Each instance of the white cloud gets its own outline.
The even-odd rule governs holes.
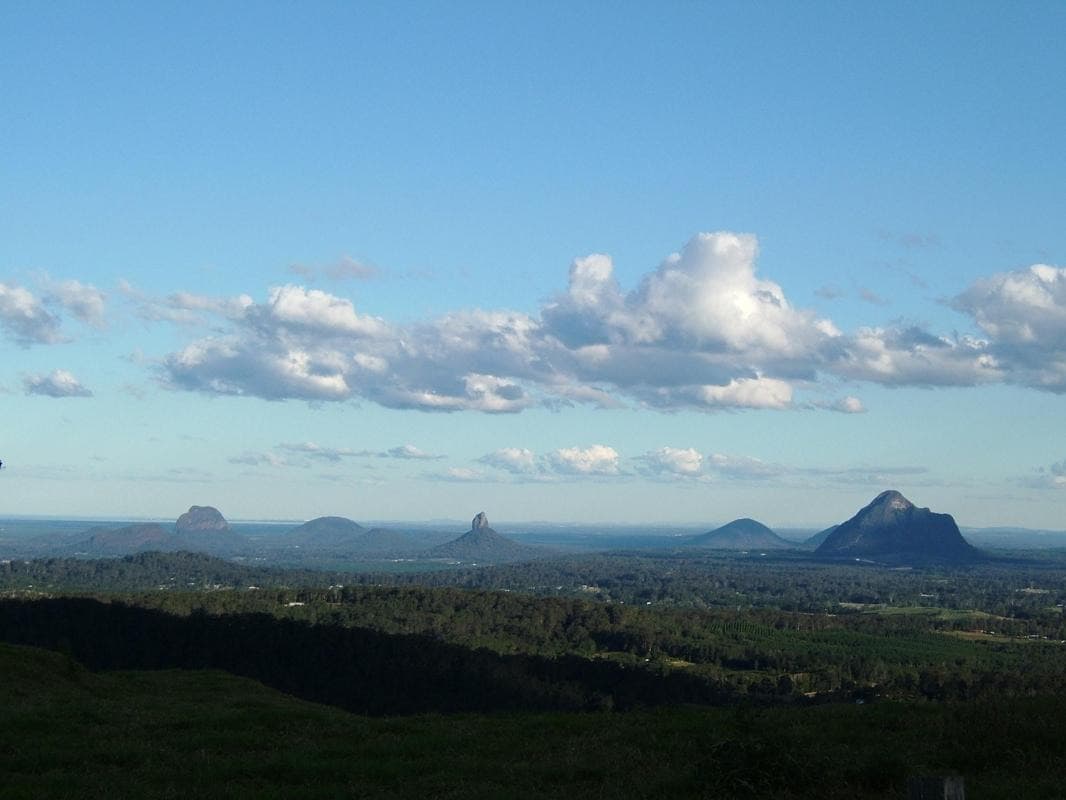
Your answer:
[[[305,328],[326,335],[343,335],[361,337],[384,336],[388,331],[388,326],[380,319],[357,314],[351,301],[331,295],[323,291],[292,285],[287,285],[270,289],[268,305],[257,309],[260,315],[287,327]]]
[[[33,375],[25,377],[23,381],[25,394],[48,396],[56,398],[79,397],[91,397],[93,393],[81,384],[79,380],[68,371],[57,369],[47,375]]]
[[[935,336],[916,326],[904,328],[862,328],[849,339],[839,360],[831,366],[833,371],[845,377],[898,386],[967,386],[1000,381],[1004,376],[1003,364],[990,352],[989,342],[968,336],[949,337]]]
[[[238,315],[217,312],[232,325],[230,333],[203,338],[164,358],[163,375],[173,388],[278,399],[342,400],[360,397],[389,407],[444,411],[475,410],[491,413],[517,412],[535,405],[554,406],[576,402],[616,408],[631,399],[661,408],[778,408],[790,405],[793,381],[814,379],[817,363],[826,360],[840,335],[832,323],[791,307],[778,284],[755,277],[755,237],[721,233],[700,235],[643,280],[639,288],[624,296],[615,279],[609,257],[599,254],[576,260],[571,268],[569,291],[534,316],[517,312],[473,310],[452,313],[431,321],[400,327],[357,313],[350,301],[320,291],[291,285],[272,289],[267,303],[242,306]],[[167,307],[190,305],[171,300]]]
[[[558,449],[549,454],[548,460],[553,469],[561,474],[582,475],[619,475],[619,454],[611,447],[603,445],[595,444],[585,448],[574,447]]]
[[[278,445],[279,449],[298,454],[308,458],[336,463],[345,458],[368,455],[367,451],[355,451],[345,448],[336,448],[324,447],[313,442],[304,442],[302,443],[283,443]]]
[[[254,301],[246,294],[239,295],[231,298],[218,298],[186,292],[179,292],[168,295],[165,301],[166,306],[175,311],[206,312],[234,319],[238,319],[254,305]]]
[[[277,449],[302,456],[311,459],[336,463],[346,458],[366,458],[370,457],[405,460],[439,460],[446,456],[427,452],[411,444],[405,444],[381,451],[374,450],[327,447],[314,442],[304,442],[300,443],[282,443],[277,445]],[[279,458],[273,454],[255,454],[255,458]]]
[[[757,458],[717,453],[713,453],[707,457],[707,469],[724,477],[745,480],[761,480],[779,477],[791,471],[787,468],[781,465],[763,461]]]
[[[99,329],[106,327],[105,312],[105,293],[90,284],[83,284],[76,280],[53,281],[45,275],[44,280],[48,301],[62,306],[80,321]]]
[[[815,408],[857,413],[863,408],[855,397],[832,404],[796,401],[797,394],[840,378],[897,386],[967,386],[1006,381],[1066,392],[1066,271],[1042,265],[980,281],[953,301],[954,308],[973,315],[979,334],[936,334],[916,325],[866,326],[847,336],[830,320],[791,305],[780,285],[757,275],[755,236],[721,232],[696,236],[626,293],[618,284],[610,257],[598,253],[573,261],[568,287],[533,314],[504,310],[470,309],[403,326],[357,312],[351,301],[320,290],[291,285],[272,288],[265,303],[242,297],[219,301],[179,294],[141,307],[174,315],[177,321],[210,316],[222,327],[161,359],[163,384],[176,389],[279,400],[342,401],[361,399],[391,408],[446,412],[516,413],[533,407],[557,408],[579,402],[606,408],[637,404],[666,411]]]
[[[54,344],[64,341],[64,337],[60,334],[60,319],[45,309],[40,300],[29,291],[19,286],[0,283],[0,325],[19,345],[26,346],[34,344]]]
[[[443,458],[445,456],[428,453],[410,444],[394,447],[380,454],[381,456],[408,460],[433,460]]]
[[[770,378],[759,377],[751,379],[734,379],[724,386],[701,386],[700,397],[705,404],[712,407],[737,408],[783,409],[789,407],[792,401],[792,387],[786,382]]]
[[[134,305],[137,316],[146,321],[153,322],[161,321],[188,326],[207,326],[211,317],[215,316],[232,321],[240,320],[254,304],[252,298],[245,294],[232,297],[215,297],[188,292],[176,292],[161,298],[154,298],[144,293],[126,280],[119,280],[118,292]]]
[[[274,453],[268,452],[246,452],[240,455],[232,457],[228,459],[229,463],[256,466],[267,466],[275,468],[288,466],[288,462],[283,458]]]
[[[998,274],[979,280],[952,301],[953,307],[970,315],[990,340],[989,350],[1003,368],[1005,380],[1060,393],[1066,392],[1066,269],[1037,263],[1025,269]]]
[[[607,256],[597,255],[575,261],[571,268],[569,289],[544,310],[544,320],[553,334],[572,346],[610,344],[636,346],[668,346],[708,354],[742,353],[759,354],[777,360],[812,355],[832,336],[812,312],[793,309],[778,284],[756,277],[757,239],[752,235],[723,232],[700,234],[643,279],[638,289],[624,297],[612,275],[613,266]]]
[[[866,412],[866,408],[860,399],[854,396],[844,396],[830,406],[833,410],[849,414],[860,414]]]
[[[442,472],[434,473],[427,473],[423,477],[429,480],[452,482],[482,482],[487,480],[486,476],[480,471],[472,468],[460,467],[449,467]]]
[[[700,475],[703,470],[703,455],[693,448],[675,448],[666,446],[647,453],[640,457],[648,471],[658,474],[669,474],[687,477],[694,477]]]
[[[508,447],[497,450],[478,459],[479,462],[517,474],[532,474],[538,471],[537,459],[534,451],[524,448],[518,448]]]

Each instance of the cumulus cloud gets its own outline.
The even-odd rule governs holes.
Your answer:
[[[856,334],[850,337],[839,358],[832,366],[834,373],[845,377],[896,386],[969,386],[1000,381],[1004,376],[1004,367],[990,349],[988,341],[970,336],[936,336],[917,326],[891,328],[860,328]]]
[[[997,274],[977,281],[951,302],[954,308],[970,315],[990,340],[989,351],[1003,368],[1005,380],[1061,393],[1066,391],[1066,269],[1037,263],[1026,269]]]
[[[68,311],[78,320],[98,329],[106,328],[105,309],[106,295],[92,284],[83,284],[76,280],[55,281],[45,275],[43,282],[47,291],[46,299],[50,302],[59,305]]]
[[[538,471],[537,457],[533,451],[525,448],[506,447],[483,456],[477,460],[487,465],[508,471],[515,474],[532,474]]]
[[[548,461],[555,471],[562,474],[579,475],[619,475],[619,464],[620,456],[614,448],[603,445],[595,444],[585,448],[575,447],[558,449],[548,454]]]
[[[834,410],[842,413],[853,414],[860,414],[866,412],[866,408],[860,399],[854,396],[844,396],[833,403],[828,407]]]
[[[358,312],[350,299],[292,284],[272,288],[262,303],[244,296],[219,300],[183,294],[141,304],[144,310],[179,321],[210,316],[213,330],[163,358],[159,367],[164,385],[176,389],[278,400],[339,401],[364,400],[392,408],[445,412],[517,413],[533,407],[557,408],[579,402],[606,408],[636,405],[667,411],[820,408],[856,413],[862,408],[855,398],[832,405],[797,401],[797,394],[838,378],[899,386],[969,386],[1006,381],[1066,392],[1066,305],[1063,270],[1041,265],[977,282],[951,304],[975,320],[971,333],[938,333],[916,323],[861,327],[847,335],[811,310],[794,307],[780,285],[757,274],[758,242],[752,235],[721,232],[697,235],[627,291],[618,284],[610,257],[597,253],[572,262],[567,289],[550,298],[536,313],[475,308],[403,325]]]
[[[792,401],[792,386],[787,382],[771,378],[758,377],[731,380],[726,386],[700,386],[700,396],[703,402],[710,407],[733,408],[757,408],[780,409],[788,407]]]
[[[380,319],[358,314],[351,301],[331,295],[323,291],[294,285],[271,288],[267,305],[249,309],[267,326],[276,323],[290,329],[300,328],[328,335],[348,335],[358,337],[372,337],[387,334],[388,326]]]
[[[47,375],[34,375],[26,376],[23,381],[25,394],[38,395],[57,398],[78,397],[91,397],[93,393],[81,384],[79,380],[68,371],[57,369]]]
[[[24,288],[0,282],[0,325],[19,345],[26,346],[34,344],[54,344],[65,340],[60,332],[60,321],[58,317],[50,313],[36,296]]]
[[[608,263],[601,260],[594,270],[579,270],[571,276],[570,298],[574,306],[588,308],[593,298],[602,320],[599,340],[635,344],[684,343],[706,352],[765,352],[781,355],[811,350],[824,335],[812,313],[793,310],[778,284],[757,278],[754,270],[758,244],[754,236],[725,233],[696,235],[681,252],[669,256],[656,271],[645,277],[638,289],[624,299],[617,294]]]
[[[657,450],[649,452],[639,458],[647,471],[656,474],[667,474],[688,477],[699,476],[703,471],[704,458],[698,451],[692,448],[684,448],[662,447]]]
[[[814,379],[818,364],[831,356],[841,335],[831,323],[790,305],[779,285],[755,276],[757,244],[753,236],[723,233],[699,235],[627,294],[620,290],[609,257],[598,254],[573,262],[568,291],[552,299],[538,315],[476,309],[452,313],[435,320],[400,327],[357,312],[351,302],[319,290],[291,285],[271,289],[267,302],[240,305],[233,313],[221,308],[216,314],[229,322],[229,331],[197,340],[162,360],[164,381],[174,388],[275,399],[340,400],[363,398],[389,407],[439,411],[477,410],[489,413],[513,413],[538,405],[550,407],[577,402],[610,407],[634,401],[661,408],[789,408],[793,381]],[[166,308],[188,310],[189,303],[168,299]]]

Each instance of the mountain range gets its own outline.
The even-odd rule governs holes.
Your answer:
[[[468,532],[450,539],[440,529],[416,528],[405,530],[375,527],[369,529],[350,519],[337,516],[318,517],[288,529],[275,527],[267,533],[246,523],[239,527],[248,537],[236,532],[217,509],[210,506],[193,506],[172,525],[151,522],[60,533],[21,540],[17,556],[53,556],[106,557],[153,551],[194,551],[225,557],[252,557],[265,562],[316,564],[323,558],[328,562],[393,558],[490,563],[538,559],[557,554],[551,547],[525,545],[496,532],[483,511],[474,517]],[[848,521],[828,528],[800,543],[785,540],[764,524],[744,517],[697,536],[648,538],[642,548],[698,550],[703,549],[750,551],[813,549],[815,558],[862,560],[893,564],[968,563],[982,556],[963,536],[951,516],[916,507],[896,490],[882,492]],[[1051,547],[1063,534],[1051,532],[1040,538]],[[600,551],[628,546],[615,536]]]

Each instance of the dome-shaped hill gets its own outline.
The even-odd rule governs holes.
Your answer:
[[[689,539],[686,545],[712,549],[747,550],[783,549],[793,547],[792,543],[781,538],[765,525],[751,518],[740,518],[716,529]]]
[[[172,534],[160,525],[155,523],[145,523],[116,528],[97,527],[89,530],[87,539],[77,544],[74,548],[94,554],[108,555],[123,554],[147,550],[160,550],[168,547]]]
[[[288,533],[285,539],[287,543],[306,547],[332,549],[349,547],[366,535],[366,529],[361,525],[348,518],[337,516],[323,516],[305,522]]]

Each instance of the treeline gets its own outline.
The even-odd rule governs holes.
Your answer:
[[[1063,645],[1042,640],[974,640],[931,630],[925,615],[816,615],[774,610],[696,610],[638,607],[571,598],[539,597],[517,593],[422,587],[334,587],[327,589],[280,589],[255,592],[161,593],[126,596],[125,601],[180,615],[264,613],[309,624],[368,629],[392,635],[409,635],[504,655],[528,655],[551,659],[567,656],[604,660],[661,674],[682,672],[728,686],[736,693],[779,697],[808,692],[848,694],[858,691],[883,696],[969,699],[990,694],[1021,694],[1066,686],[1066,660]]]
[[[807,613],[837,613],[840,603],[977,610],[997,616],[1024,619],[1059,615],[1066,600],[1066,565],[1060,561],[1004,560],[951,568],[892,569],[871,565],[827,563],[792,554],[758,558],[725,555],[649,554],[636,552],[621,554],[590,554],[536,562],[414,574],[348,574],[347,583],[384,585],[459,586],[466,588],[515,590],[540,595],[582,595],[616,603],[663,605],[686,608],[768,608]]]
[[[82,559],[78,558],[49,558],[29,560],[8,560],[0,562],[0,589],[13,590],[61,591],[78,590],[90,591],[203,590],[234,588],[290,586],[329,586],[334,580],[341,581],[342,576],[315,570],[246,565],[201,553],[181,551],[177,552],[149,552],[113,558]]]
[[[222,588],[324,587],[340,585],[449,587],[520,592],[539,596],[580,597],[603,603],[703,610],[726,609],[769,609],[810,614],[841,614],[857,606],[883,606],[891,608],[934,608],[981,612],[1004,620],[1033,624],[1013,627],[1012,631],[1066,638],[1066,622],[1061,611],[1066,601],[1066,563],[1055,561],[996,561],[958,568],[889,569],[868,565],[828,564],[793,555],[753,558],[715,554],[700,555],[631,553],[581,555],[527,563],[408,573],[360,573],[277,568],[239,564],[197,553],[142,553],[122,558],[89,560],[66,558],[0,562],[0,590],[93,591],[200,590]]]
[[[392,635],[365,629],[303,622],[262,613],[210,614],[201,610],[182,616],[121,603],[71,597],[28,600],[0,599],[0,640],[60,650],[92,669],[219,669],[248,677],[295,696],[370,715],[519,709],[562,710],[622,709],[678,703],[723,704],[736,699],[727,688],[700,676],[679,673],[659,674],[606,661],[567,656],[548,658],[526,655],[502,655],[413,635]]]

